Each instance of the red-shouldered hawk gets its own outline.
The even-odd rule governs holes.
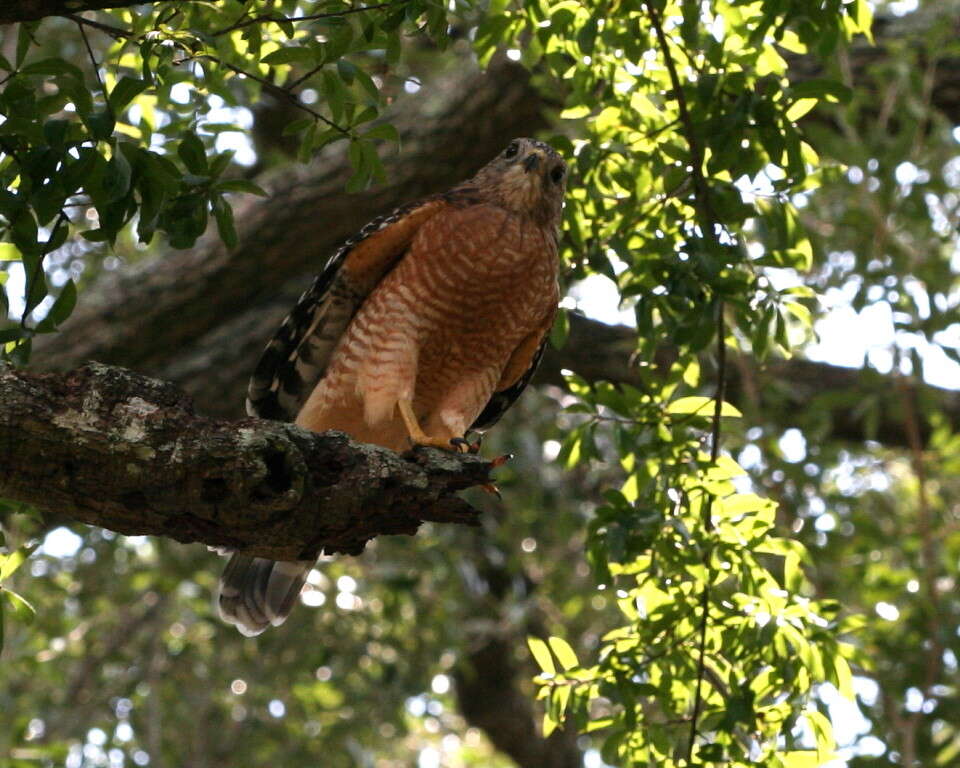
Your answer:
[[[557,245],[567,167],[550,145],[523,137],[516,140],[471,179],[442,194],[402,207],[366,226],[337,252],[290,314],[264,352],[248,387],[247,412],[254,416],[291,421],[312,431],[341,430],[358,440],[401,451],[416,443],[450,449],[463,446],[466,431],[490,428],[523,392],[539,361],[559,302]],[[248,636],[285,621],[314,562],[277,562],[234,553],[221,579],[220,615]]]

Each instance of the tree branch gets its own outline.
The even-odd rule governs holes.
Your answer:
[[[5,0],[0,5],[0,25],[21,22],[38,20],[49,16],[61,16],[91,11],[115,8],[125,8],[145,4],[143,0]],[[174,2],[176,0],[150,0],[150,4],[157,4]]]
[[[173,385],[119,368],[92,364],[64,375],[38,374],[7,370],[0,374],[0,496],[120,533],[168,536],[178,541],[223,546],[274,559],[305,559],[321,552],[359,554],[368,540],[383,534],[414,534],[422,521],[474,523],[477,512],[454,493],[489,481],[491,464],[477,457],[421,448],[404,455],[376,446],[354,443],[340,432],[310,433],[291,424],[252,419],[234,422],[197,417],[187,396]]]

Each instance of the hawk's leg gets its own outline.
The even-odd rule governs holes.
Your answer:
[[[398,407],[412,442],[416,445],[429,446],[464,453],[468,451],[462,445],[470,445],[462,438],[445,439],[426,435],[421,428],[414,412],[411,400],[401,398],[398,402]]]

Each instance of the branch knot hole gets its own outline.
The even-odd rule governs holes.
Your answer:
[[[273,444],[268,444],[262,450],[259,457],[262,464],[262,474],[250,495],[256,501],[285,506],[299,498],[303,491],[302,463],[289,453],[289,449]]]

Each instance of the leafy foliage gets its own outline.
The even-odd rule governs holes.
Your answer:
[[[627,624],[604,635],[597,666],[556,669],[542,646],[538,652],[548,731],[570,714],[581,730],[605,729],[604,760],[616,765],[668,765],[720,761],[730,764],[790,765],[794,730],[802,717],[816,737],[817,761],[827,760],[834,749],[829,724],[811,703],[812,686],[830,680],[850,696],[849,647],[838,642],[837,603],[811,601],[799,565],[808,555],[802,546],[772,535],[775,505],[733,484],[743,469],[718,450],[723,409],[702,398],[676,396],[702,385],[698,354],[719,334],[718,344],[734,341],[761,356],[772,348],[789,351],[788,315],[809,326],[808,289],[774,290],[763,267],[810,267],[813,252],[788,196],[816,185],[818,157],[794,123],[821,99],[850,98],[845,86],[826,80],[789,87],[779,49],[832,51],[844,37],[870,28],[865,2],[805,16],[788,3],[728,4],[619,3],[616,14],[564,2],[526,4],[511,15],[490,19],[479,37],[481,56],[503,43],[517,46],[529,35],[524,57],[568,83],[564,118],[578,121],[585,136],[568,144],[583,184],[575,185],[566,217],[569,249],[584,259],[574,274],[597,271],[616,281],[622,297],[634,297],[641,360],[670,344],[678,356],[668,372],[652,370],[642,389],[569,382],[580,402],[573,408],[589,417],[568,436],[562,455],[569,467],[588,459],[619,460],[627,477],[620,491],[609,490],[590,527],[589,556],[602,584],[615,590]],[[773,194],[748,205],[741,190],[764,183]],[[710,454],[702,448],[711,417],[715,420]],[[614,450],[597,449],[599,426]],[[722,394],[725,371],[720,350],[717,391]],[[747,241],[763,256],[750,258]]]
[[[287,125],[285,131],[299,138],[299,159],[306,161],[326,144],[348,140],[354,172],[345,189],[355,192],[385,178],[375,143],[398,138],[387,121],[371,126],[383,109],[382,81],[366,71],[379,63],[394,65],[400,56],[402,35],[421,29],[441,45],[447,36],[446,9],[442,3],[404,0],[357,8],[338,0],[315,4],[311,14],[299,14],[295,0],[264,5],[251,0],[238,5],[180,4],[158,6],[149,12],[115,11],[110,24],[74,17],[71,22],[83,44],[74,61],[49,52],[52,24],[20,24],[15,58],[0,57],[0,71],[6,72],[0,97],[2,163],[0,167],[0,232],[6,244],[3,260],[22,260],[26,277],[25,304],[19,325],[0,330],[6,358],[25,363],[32,335],[52,331],[71,314],[76,289],[71,278],[59,287],[65,296],[32,325],[26,321],[49,293],[42,262],[75,232],[88,242],[113,244],[132,221],[139,242],[148,245],[159,231],[172,248],[190,248],[205,231],[211,215],[227,248],[237,245],[230,194],[263,194],[255,184],[239,176],[232,150],[216,150],[217,135],[241,129],[216,117],[226,107],[255,104],[264,94],[290,102],[303,116]],[[114,40],[98,61],[87,34]],[[301,97],[323,104],[316,110]]]

